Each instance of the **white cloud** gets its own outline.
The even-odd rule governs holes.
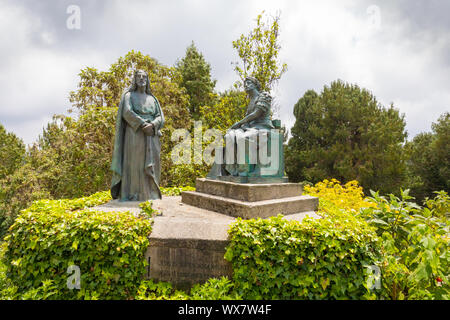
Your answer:
[[[32,143],[51,119],[53,114],[61,114],[66,112],[70,105],[68,97],[70,91],[76,89],[77,81],[77,75],[85,63],[102,63],[101,57],[90,56],[89,59],[75,53],[63,53],[53,50],[51,46],[55,40],[54,35],[42,29],[41,21],[24,10],[13,6],[7,7],[3,6],[0,15],[2,35],[7,33],[7,37],[15,41],[1,41],[0,50],[6,58],[2,60],[0,78],[0,84],[2,100],[0,108],[0,122],[10,131],[14,132],[28,144]],[[32,37],[33,33],[38,33],[38,38],[44,42],[45,47],[40,47],[35,44]]]
[[[267,0],[241,1],[136,1],[131,3],[120,1],[110,1],[98,7],[91,3],[80,0],[82,19],[82,30],[72,32],[65,29],[66,9],[61,3],[61,9],[52,7],[51,12],[30,10],[18,1],[8,2],[0,0],[0,94],[2,101],[0,108],[0,122],[30,143],[39,133],[53,114],[65,112],[69,106],[68,93],[76,88],[79,70],[89,65],[104,70],[120,56],[132,49],[148,54],[169,66],[184,55],[186,46],[193,40],[211,64],[213,77],[218,80],[217,89],[226,90],[238,79],[230,62],[238,59],[231,42],[254,27],[256,16],[263,10],[272,15],[281,10],[281,60],[288,63],[288,69],[274,92],[281,109],[280,116],[288,129],[293,125],[292,107],[307,89],[313,89],[320,92],[324,86],[337,79],[355,83],[372,91],[381,103],[388,105],[392,102],[406,117],[410,138],[421,131],[430,130],[431,123],[441,114],[450,109],[450,64],[448,60],[450,49],[450,33],[437,33],[444,27],[418,29],[415,19],[405,16],[402,10],[389,3],[379,4],[379,27],[374,22],[373,11],[367,11],[371,3],[364,4],[359,1],[271,1]]]

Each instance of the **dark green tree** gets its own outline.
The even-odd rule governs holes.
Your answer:
[[[3,125],[0,124],[0,180],[11,174],[18,168],[23,164],[25,153],[25,146],[22,139],[18,138],[14,133],[6,131]]]
[[[189,98],[189,109],[192,117],[197,120],[199,117],[199,111],[202,106],[211,104],[213,99],[214,88],[216,84],[216,80],[211,80],[211,65],[204,59],[203,54],[199,52],[193,41],[190,46],[187,47],[185,57],[176,62],[176,68],[179,72],[181,76],[180,86],[185,88]]]
[[[404,115],[399,116],[399,111],[392,106],[388,108],[381,106],[370,92],[355,85],[346,84],[341,81],[334,81],[329,87],[325,86],[320,95],[312,90],[307,91],[294,107],[295,124],[291,130],[292,136],[286,148],[286,170],[291,181],[302,181],[306,180],[314,183],[327,178],[335,178],[343,182],[357,180],[367,192],[371,189],[386,192],[398,192],[403,183],[405,172],[404,154],[402,145],[406,138]]]
[[[421,133],[414,137],[414,139],[406,144],[405,148],[408,155],[408,174],[407,187],[411,188],[411,192],[417,199],[422,200],[426,197],[434,197],[433,192],[443,190],[449,192],[450,188],[450,113],[447,112],[442,115],[437,122],[432,124],[432,132]]]
[[[11,222],[8,208],[12,205],[8,200],[8,190],[11,177],[24,165],[26,152],[25,146],[22,139],[18,138],[14,133],[6,131],[4,127],[0,123],[0,239],[3,237],[4,233]]]

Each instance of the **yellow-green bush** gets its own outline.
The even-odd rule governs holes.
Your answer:
[[[183,187],[160,187],[162,195],[167,196],[177,196],[181,195],[181,192],[186,191],[195,191],[195,187],[190,186],[187,186]]]
[[[375,205],[365,199],[363,190],[355,180],[347,182],[345,185],[341,185],[339,181],[335,179],[328,180],[326,179],[313,186],[306,185],[304,188],[304,192],[309,195],[319,197],[320,204],[319,209],[322,212],[326,214],[331,214],[337,210],[344,210],[358,213],[361,208],[372,207]]]
[[[6,275],[15,288],[16,298],[41,298],[45,294],[50,299],[122,299],[133,298],[146,270],[144,255],[148,245],[148,236],[151,231],[151,220],[136,217],[127,212],[99,212],[85,208],[107,202],[110,198],[107,193],[99,193],[87,198],[72,200],[44,200],[36,202],[28,209],[23,211],[17,218],[5,238],[6,248],[3,259],[7,268]],[[70,275],[66,272],[71,265],[80,267],[81,283],[81,290],[70,290],[66,284]]]

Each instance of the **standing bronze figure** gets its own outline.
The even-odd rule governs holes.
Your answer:
[[[148,74],[142,70],[136,70],[133,77],[131,86],[123,95],[120,101],[116,123],[116,133],[111,168],[113,172],[111,187],[111,194],[113,198],[122,201],[143,201],[155,199],[161,199],[161,193],[159,187],[161,170],[160,155],[161,147],[160,142],[161,130],[164,124],[164,116],[158,100],[151,92]]]

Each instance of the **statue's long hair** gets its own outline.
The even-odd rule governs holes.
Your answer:
[[[136,76],[138,72],[144,72],[146,75],[146,79],[147,79],[145,92],[149,95],[153,96],[157,102],[158,107],[161,115],[161,121],[160,126],[158,132],[161,137],[161,133],[160,129],[162,129],[164,125],[165,121],[164,115],[161,107],[158,100],[157,99],[152,93],[148,74],[149,73],[144,70],[140,69],[136,69],[134,73],[132,79],[132,83],[130,87],[126,90],[122,96],[120,105],[121,105],[124,98],[125,94],[129,92],[133,92],[137,90]],[[121,119],[122,115],[120,114],[118,118],[119,119]],[[118,127],[116,127],[116,132],[118,129]],[[116,125],[119,126],[119,123]]]
[[[148,73],[144,70],[140,69],[136,69],[134,73],[132,79],[132,83],[130,87],[128,88],[126,92],[132,92],[137,90],[136,76],[138,72],[144,72],[146,75],[146,87],[145,92],[150,95],[152,95],[149,78]]]
[[[246,80],[250,80],[252,82],[256,85],[258,91],[261,91],[261,84],[259,80],[254,77],[250,76],[247,76],[244,81]]]

